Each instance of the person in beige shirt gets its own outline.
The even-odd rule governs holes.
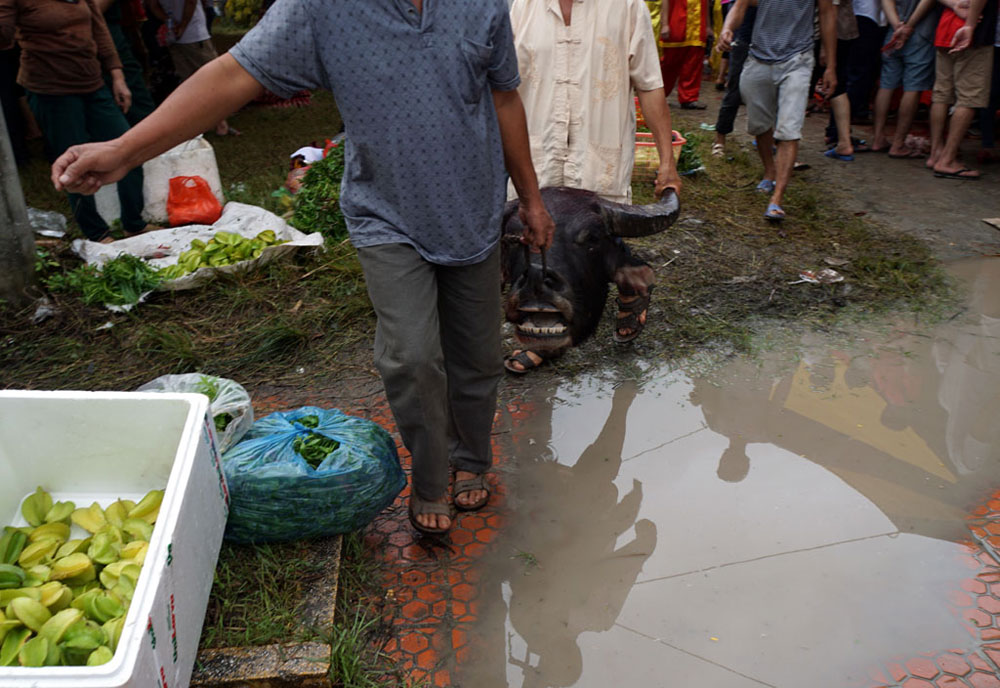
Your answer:
[[[540,187],[563,186],[589,190],[608,200],[630,204],[636,122],[633,100],[637,95],[646,123],[654,138],[660,162],[655,183],[657,197],[669,187],[679,192],[680,182],[672,152],[671,123],[649,11],[642,0],[512,0],[510,13],[521,80],[519,91],[527,116],[531,155]],[[539,365],[543,359],[534,352],[515,350],[505,363],[511,372],[519,373]],[[646,310],[640,310],[635,332],[645,324]],[[624,303],[649,296],[619,296]],[[634,332],[631,328],[619,327],[619,335],[628,336]],[[516,198],[512,187],[507,197]]]

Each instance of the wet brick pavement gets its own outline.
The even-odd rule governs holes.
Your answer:
[[[911,657],[894,657],[869,672],[871,688],[1000,688],[1000,491],[989,500],[976,508],[968,521],[970,540],[964,544],[963,564],[968,567],[971,576],[949,593],[948,600],[952,613],[958,617],[970,635],[972,649],[948,649],[920,652]]]

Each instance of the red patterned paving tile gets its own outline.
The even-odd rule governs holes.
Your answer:
[[[988,507],[990,511],[995,512],[1000,512],[1000,500],[995,499],[988,501],[986,506]]]
[[[452,647],[455,649],[462,647],[467,643],[466,631],[460,628],[456,628],[451,631]]]
[[[937,658],[937,663],[945,672],[959,676],[966,676],[972,669],[963,658],[950,653],[946,653]]]
[[[990,647],[984,647],[983,650],[989,659],[993,661],[994,664],[998,664],[1000,667],[1000,650],[994,649]]]
[[[428,649],[421,653],[417,657],[417,665],[424,670],[429,670],[434,669],[438,662],[438,654],[432,649]]]
[[[498,529],[502,527],[503,523],[503,518],[498,514],[492,514],[487,517],[487,525],[494,529]]]
[[[968,594],[959,590],[948,592],[948,601],[952,604],[959,607],[970,607],[974,605],[976,601]]]
[[[400,550],[400,558],[412,561],[422,561],[427,558],[427,554],[423,548],[416,544],[411,544]]]
[[[425,602],[432,603],[443,599],[444,595],[442,591],[438,586],[431,584],[420,587],[417,591],[417,597]]]
[[[459,618],[465,617],[468,613],[468,608],[466,603],[457,600],[452,602],[452,614],[454,618]]]
[[[989,532],[992,535],[1000,535],[1000,522],[990,522],[985,525],[985,530]]]
[[[450,673],[445,670],[436,672],[434,679],[434,685],[440,688],[445,688],[451,685]]]
[[[487,548],[486,545],[480,542],[473,542],[463,547],[463,555],[472,559],[478,559],[485,553]]]
[[[899,682],[905,679],[908,675],[907,671],[899,663],[888,663],[886,666],[893,680],[894,681]]]
[[[415,655],[426,649],[430,645],[427,639],[423,634],[416,632],[411,632],[401,636],[400,645],[405,652]]]
[[[983,581],[976,579],[966,579],[961,582],[961,588],[972,594],[979,595],[987,593],[989,588]]]
[[[872,682],[878,684],[885,684],[889,683],[889,681],[881,670],[873,668],[874,669],[869,670],[869,677]]]
[[[429,613],[429,609],[426,603],[418,601],[413,601],[404,605],[401,610],[404,617],[411,620],[419,620],[425,618]]]
[[[982,630],[980,634],[983,641],[993,641],[1000,640],[1000,629],[993,627],[989,627]]]
[[[970,569],[973,570],[979,570],[982,566],[981,562],[973,556],[964,555],[960,555],[958,558],[960,562]]]
[[[473,542],[475,539],[474,533],[463,528],[457,528],[452,530],[450,537],[451,543],[457,547],[463,547]]]
[[[448,600],[441,600],[434,603],[431,608],[431,612],[434,617],[441,619],[443,619],[447,613],[448,609]]]
[[[911,678],[902,683],[902,688],[934,688],[934,684],[928,681],[921,679],[915,678]]]
[[[934,685],[938,688],[968,688],[968,684],[956,677],[951,675],[944,675],[936,680]]]
[[[462,527],[466,529],[474,532],[486,526],[484,518],[478,515],[469,515],[466,515],[462,522]]]
[[[484,527],[476,532],[476,539],[480,542],[488,544],[490,542],[494,539],[497,533],[492,528]]]
[[[428,577],[425,572],[417,570],[410,570],[403,573],[401,577],[402,583],[408,586],[415,587],[421,586],[427,581]]]
[[[914,658],[906,662],[906,669],[915,677],[927,679],[931,679],[938,675],[940,671],[936,665],[928,659],[922,658]]]
[[[992,673],[976,672],[968,676],[966,680],[975,688],[1000,688],[1000,680]]]
[[[980,628],[986,628],[992,625],[992,617],[981,610],[973,608],[962,610],[961,615],[963,619]]]
[[[454,598],[460,600],[468,602],[474,598],[477,594],[477,592],[473,586],[465,583],[453,586],[452,594]]]
[[[991,614],[996,614],[1000,613],[1000,600],[988,595],[984,595],[978,598],[978,607],[983,610]]]
[[[982,657],[974,653],[969,656],[969,660],[975,669],[986,672],[990,672],[994,670]]]

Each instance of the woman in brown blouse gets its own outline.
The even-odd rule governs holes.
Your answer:
[[[29,104],[44,133],[48,155],[54,159],[72,145],[116,138],[129,129],[124,114],[131,105],[131,94],[125,82],[122,66],[103,18],[90,0],[0,0],[0,50],[12,46],[16,40],[22,49],[18,82],[27,91]],[[142,219],[142,170],[137,168],[118,183],[123,228],[128,234],[141,232],[146,224]],[[108,240],[108,226],[97,212],[93,197],[70,193],[69,197],[74,215],[85,235],[92,240]],[[103,73],[110,72],[112,83],[110,91],[105,85]]]

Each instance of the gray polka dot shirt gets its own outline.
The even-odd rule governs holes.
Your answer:
[[[358,247],[401,242],[412,245],[428,261],[444,265],[472,264],[485,259],[498,241],[506,180],[500,136],[490,90],[516,90],[519,76],[505,0],[423,0],[422,14],[408,0],[279,0],[230,53],[265,88],[285,98],[298,90],[324,88],[331,90],[344,121],[347,140],[341,204],[353,243]]]

